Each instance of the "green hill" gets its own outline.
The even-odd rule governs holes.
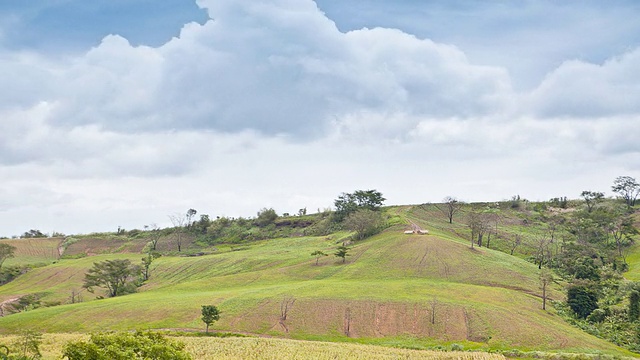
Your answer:
[[[141,255],[130,250],[141,248],[128,241],[126,246],[110,246],[116,253],[61,260],[53,264],[35,269],[0,288],[0,302],[27,294],[39,293],[42,301],[64,305],[40,308],[0,318],[0,332],[11,333],[27,327],[53,333],[140,329],[203,329],[200,319],[200,305],[214,304],[223,311],[221,319],[213,325],[214,330],[308,340],[349,341],[405,347],[421,348],[458,343],[468,349],[503,350],[515,348],[524,350],[600,353],[630,355],[627,351],[569,325],[549,307],[543,311],[538,267],[532,263],[498,250],[469,246],[466,227],[456,222],[450,226],[441,213],[427,206],[405,206],[386,209],[396,217],[396,225],[366,240],[354,242],[346,263],[332,256],[321,258],[318,265],[310,254],[317,249],[331,255],[345,238],[344,232],[325,236],[297,236],[256,241],[232,246],[221,245],[204,249],[209,255],[190,257],[165,255],[153,262],[151,277],[135,294],[99,300],[91,293],[81,292],[84,302],[67,305],[73,292],[81,289],[84,273],[95,261],[124,257],[139,263]],[[403,234],[411,222],[431,231],[429,235]],[[561,300],[565,291],[555,284],[550,292],[550,298]],[[516,226],[514,221],[501,230],[508,232]],[[73,245],[79,249],[83,245],[80,240]],[[95,237],[90,243],[96,247]]]

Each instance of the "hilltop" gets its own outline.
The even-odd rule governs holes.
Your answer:
[[[196,229],[182,234],[181,252],[176,250],[176,228],[40,239],[3,240],[18,246],[16,257],[7,261],[5,266],[33,264],[37,266],[0,288],[0,302],[30,295],[37,296],[37,308],[0,318],[0,331],[7,334],[26,328],[35,328],[48,333],[86,332],[106,330],[152,329],[201,330],[200,306],[214,303],[224,314],[213,327],[218,331],[306,340],[354,342],[425,349],[450,346],[455,343],[466,349],[601,353],[616,355],[631,355],[625,350],[572,326],[552,305],[542,310],[541,269],[550,266],[550,260],[540,260],[536,245],[539,235],[548,229],[545,217],[580,211],[583,203],[566,203],[564,208],[546,204],[535,204],[515,199],[511,202],[463,205],[450,224],[441,203],[387,207],[379,210],[386,218],[382,231],[358,241],[348,229],[331,228],[328,213],[282,217],[277,217],[266,225],[252,220],[229,219],[226,226],[215,228],[216,219],[211,223],[218,235],[209,237]],[[156,251],[163,254],[152,263],[150,278],[133,294],[98,300],[99,292],[92,294],[82,289],[85,272],[95,263],[109,259],[128,259],[137,264],[153,239],[157,240]],[[481,247],[476,233],[471,248],[469,213],[500,214],[500,221],[483,235]],[[546,289],[547,299],[561,302],[566,299],[566,279],[557,277]],[[344,243],[351,249],[345,260],[331,256],[310,257],[315,250],[331,255]],[[630,278],[638,271],[636,249],[627,256]],[[428,231],[427,235],[404,233],[416,227]],[[519,245],[511,252],[515,235],[521,238]]]

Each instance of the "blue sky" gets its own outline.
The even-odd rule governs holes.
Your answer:
[[[0,178],[0,236],[16,235],[33,228],[70,233],[134,228],[153,223],[168,225],[168,216],[191,208],[215,216],[252,216],[262,207],[274,207],[279,213],[329,208],[337,195],[359,189],[379,189],[391,204],[433,202],[452,195],[467,201],[495,201],[518,195],[538,201],[560,196],[577,197],[582,190],[609,191],[613,179],[620,175],[640,176],[640,47],[640,5],[634,1],[568,3],[553,1],[369,1],[308,0],[90,1],[62,0],[22,2],[13,0],[0,3]]]

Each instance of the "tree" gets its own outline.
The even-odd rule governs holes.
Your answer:
[[[175,240],[178,252],[181,252],[182,243],[183,241],[183,237],[185,229],[184,228],[186,221],[186,216],[181,214],[176,214],[168,216],[173,225],[175,230],[174,233],[174,240]]]
[[[323,252],[324,251],[317,250],[313,252],[312,251],[311,256],[314,256],[316,259],[315,265],[317,266],[319,261],[319,258],[324,256],[328,256],[329,255]]]
[[[206,333],[208,333],[209,326],[214,322],[219,320],[220,316],[220,312],[218,308],[216,306],[212,305],[202,305],[202,311],[201,309],[202,316],[202,320],[206,325]]]
[[[382,205],[385,200],[381,193],[375,190],[358,190],[353,193],[342,193],[334,202],[336,210],[334,215],[337,222],[341,222],[351,213],[363,208],[365,208],[376,212]]]
[[[589,213],[591,213],[593,209],[597,204],[601,203],[604,199],[604,193],[600,192],[590,191],[583,191],[580,196],[584,199],[587,206],[587,209]]]
[[[206,234],[208,229],[212,222],[208,214],[200,214],[200,219],[193,224],[193,231],[199,234]]]
[[[369,236],[376,234],[382,227],[384,221],[382,215],[378,212],[366,208],[362,208],[348,215],[344,222],[346,228],[356,232],[355,240],[361,240]]]
[[[567,302],[570,307],[577,316],[584,319],[599,307],[597,303],[598,300],[596,292],[585,285],[575,285],[570,287],[567,294]]]
[[[13,246],[5,243],[0,243],[0,270],[5,260],[9,258],[13,258],[15,254],[16,247]]]
[[[454,215],[464,206],[464,202],[459,201],[454,197],[448,196],[443,199],[443,204],[441,205],[436,204],[436,207],[446,215],[451,225]]]
[[[474,242],[477,239],[478,246],[481,247],[484,235],[490,229],[489,222],[489,216],[486,214],[476,210],[468,212],[467,219],[467,225],[471,230],[471,247],[474,248]]]
[[[612,188],[613,192],[617,193],[624,199],[628,206],[634,206],[637,198],[640,193],[640,184],[633,178],[629,176],[618,176],[614,181]]]
[[[633,244],[634,240],[633,236],[639,233],[637,229],[635,228],[633,218],[628,214],[619,214],[610,224],[610,232],[614,239],[618,254],[626,264],[626,255],[623,250]]]
[[[520,234],[514,234],[513,237],[508,237],[506,238],[506,242],[508,243],[510,251],[510,255],[513,255],[516,249],[522,242],[522,235]]]
[[[159,240],[162,234],[161,233],[160,229],[157,225],[157,224],[154,223],[149,225],[144,225],[144,229],[149,231],[150,235],[149,236],[150,240],[148,244],[149,247],[150,245],[150,250],[152,251],[156,251]]]
[[[273,208],[264,208],[257,213],[257,217],[255,221],[258,226],[262,227],[267,226],[275,222],[275,221],[278,217],[277,213],[276,212]]]
[[[142,279],[143,281],[147,281],[150,277],[150,267],[153,261],[162,255],[158,252],[150,251],[141,259],[142,261]]]
[[[90,335],[89,341],[75,341],[67,343],[63,349],[63,358],[70,360],[127,360],[131,359],[150,360],[191,360],[192,358],[189,354],[184,351],[185,344],[180,342],[169,339],[159,333],[148,331],[100,333]]]
[[[185,217],[186,222],[186,226],[187,228],[191,228],[193,224],[194,220],[193,219],[197,213],[197,210],[190,208],[186,213],[186,219]]]
[[[546,310],[547,293],[547,289],[549,285],[553,280],[553,276],[551,272],[547,269],[542,269],[539,279],[540,279],[540,287],[542,291],[542,297],[543,301],[542,310]]]
[[[140,266],[134,265],[127,259],[117,259],[115,260],[108,260],[94,263],[92,268],[86,273],[83,287],[92,293],[94,287],[106,288],[109,297],[113,297],[124,294],[134,292],[136,285],[136,280],[141,272]]]
[[[538,235],[534,241],[536,254],[535,252],[535,259],[534,263],[537,262],[538,264],[538,268],[542,270],[542,266],[545,262],[545,257],[547,258],[546,260],[548,261],[550,257],[549,250],[550,240],[546,236],[542,235]]]
[[[345,263],[346,261],[346,257],[350,255],[348,253],[350,249],[351,248],[349,248],[343,244],[339,247],[337,249],[335,253],[333,254],[337,257],[342,258],[342,262]]]
[[[39,230],[35,229],[31,229],[23,234],[21,237],[24,238],[44,238],[48,236]]]

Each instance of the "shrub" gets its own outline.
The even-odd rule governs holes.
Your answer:
[[[569,288],[567,296],[567,302],[575,314],[579,317],[584,319],[588,317],[594,310],[598,308],[596,292],[584,285],[576,285]]]
[[[149,331],[143,332],[139,330],[134,333],[124,332],[92,334],[88,342],[82,341],[70,342],[65,345],[63,351],[63,358],[70,360],[118,360],[141,359],[168,360],[192,360],[191,356],[183,351],[185,346],[183,343],[168,339],[161,334]]]

